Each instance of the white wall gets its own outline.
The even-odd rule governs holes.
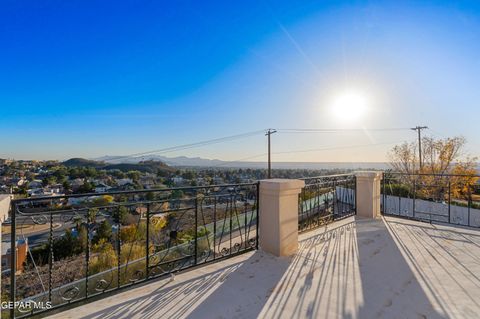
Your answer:
[[[435,202],[418,199],[415,200],[415,217],[421,218],[430,219],[430,214],[432,220],[444,222],[448,222],[448,202]],[[384,206],[384,197],[381,198],[385,213],[392,215],[396,215],[414,217],[413,210],[413,199],[411,198],[402,197],[387,195]],[[458,206],[451,204],[450,209],[450,223],[464,225],[468,225],[468,207]],[[480,227],[480,210],[476,209],[470,208],[470,226]]]

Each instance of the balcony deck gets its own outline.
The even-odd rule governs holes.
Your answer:
[[[170,278],[152,282],[126,291],[119,294],[56,314],[50,318],[251,318],[259,317],[266,318],[292,317],[299,318],[476,318],[480,312],[480,231],[452,226],[435,225],[395,218],[368,220],[351,217],[322,228],[300,235],[300,251],[291,258],[277,258],[260,251],[252,252],[176,275],[174,280]]]

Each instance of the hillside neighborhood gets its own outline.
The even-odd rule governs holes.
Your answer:
[[[0,193],[9,194],[14,194],[16,198],[58,196],[73,194],[98,193],[171,187],[200,186],[216,185],[234,183],[247,183],[266,178],[266,169],[216,167],[171,167],[159,161],[146,161],[135,163],[110,164],[104,162],[75,158],[63,162],[57,161],[18,160],[0,159]],[[345,172],[350,171],[346,169],[325,169],[321,170],[301,169],[276,169],[275,176],[281,178],[291,178],[304,177]]]

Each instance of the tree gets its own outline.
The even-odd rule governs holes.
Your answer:
[[[127,219],[129,212],[129,210],[124,206],[120,206],[116,212],[114,214],[115,219],[123,225],[126,225]]]
[[[122,179],[120,178],[126,178],[127,175],[125,173],[118,169],[112,169],[114,170],[109,170],[109,173],[116,178]]]
[[[99,227],[93,239],[93,243],[98,243],[101,239],[105,239],[106,241],[110,241],[112,236],[112,229],[110,223],[106,220],[105,220],[101,222]]]
[[[136,240],[137,234],[137,226],[134,224],[124,227],[122,227],[120,231],[120,240],[123,242],[132,242]]]
[[[476,161],[469,158],[467,161],[461,163],[457,163],[453,169],[451,174],[459,175],[463,176],[454,176],[451,181],[452,197],[457,198],[464,199],[470,201],[472,200],[472,194],[475,193],[475,187],[480,179],[475,175],[477,174]]]
[[[436,139],[432,137],[424,137],[422,140],[422,153],[423,167],[420,169],[417,153],[418,147],[417,143],[405,143],[395,146],[389,153],[390,164],[394,171],[406,174],[397,178],[399,183],[409,186],[409,192],[413,193],[414,184],[419,196],[439,200],[445,200],[448,195],[448,188],[451,192],[451,195],[464,198],[471,190],[479,178],[471,176],[477,174],[476,167],[476,158],[469,157],[464,151],[466,140],[462,137],[457,137],[441,139]],[[467,176],[452,176],[450,175],[469,175]]]
[[[195,172],[191,170],[186,170],[188,171],[185,171],[182,175],[183,178],[187,180],[192,180],[194,179],[196,174],[195,173]]]
[[[465,138],[461,137],[457,137],[442,139],[435,139],[431,137],[424,137],[422,140],[422,147],[423,171],[424,173],[439,174],[446,174],[450,173],[457,163],[460,163],[466,160],[462,156],[462,152],[466,142]]]
[[[173,199],[179,199],[183,198],[184,194],[183,191],[179,190],[174,190],[173,192],[172,190],[171,197]]]
[[[104,206],[108,205],[113,202],[114,199],[113,196],[108,195],[104,195],[99,197],[98,197],[93,200],[93,204],[96,206]]]
[[[92,193],[94,191],[94,187],[93,183],[91,183],[87,181],[85,181],[84,184],[79,187],[77,191],[79,193]]]
[[[89,274],[94,274],[104,270],[111,269],[116,266],[118,262],[118,258],[114,248],[111,243],[104,239],[100,239],[99,242],[93,245],[92,250],[95,254],[91,257],[89,269]]]
[[[78,232],[80,228],[82,223],[82,217],[80,216],[74,216],[73,219],[73,221],[76,227],[76,228]]]
[[[65,182],[67,179],[68,171],[65,166],[59,166],[55,168],[53,174],[58,182],[61,183]]]
[[[96,223],[96,217],[97,215],[99,210],[95,208],[90,208],[87,215],[88,221],[89,223],[94,224]]]
[[[27,195],[27,192],[29,188],[29,183],[27,182],[25,183],[19,187],[17,191],[19,193],[17,194]]]
[[[138,181],[140,179],[141,173],[142,172],[136,171],[129,171],[128,173],[127,171],[127,176],[134,181]]]
[[[155,193],[151,192],[148,192],[145,197],[146,197],[146,200],[151,201],[155,200]]]
[[[62,185],[64,189],[64,192],[68,194],[69,193],[71,192],[72,188],[71,189],[71,184],[66,180],[65,180]]]
[[[85,177],[89,177],[93,178],[97,176],[98,175],[97,170],[93,167],[83,167],[83,173]]]
[[[88,237],[88,230],[86,225],[84,224],[78,228],[77,247],[77,251],[81,252],[86,251],[87,247]]]
[[[42,181],[43,186],[46,186],[55,184],[57,180],[55,176],[52,175],[50,176],[45,177]]]
[[[73,236],[71,230],[67,229],[65,232],[64,236],[54,240],[53,245],[53,254],[55,259],[57,260],[72,256],[77,252],[77,248],[76,250],[77,245],[76,240]]]

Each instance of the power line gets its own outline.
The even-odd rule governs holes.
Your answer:
[[[278,132],[283,133],[328,133],[349,132],[353,132],[376,131],[381,132],[390,131],[408,131],[412,128],[380,128],[366,129],[362,128],[350,129],[311,129],[291,128],[285,128],[281,129],[277,129]]]
[[[290,151],[275,152],[272,154],[283,154],[298,153],[302,153],[320,151],[336,150],[343,149],[350,149],[355,148],[373,146],[388,145],[400,143],[403,141],[395,141],[397,142],[376,143],[367,144],[359,145],[355,145],[336,147],[331,147],[315,149],[294,150]]]
[[[437,131],[432,129],[430,127],[428,128],[431,133],[433,133],[433,135],[435,135],[439,138],[445,139],[448,138],[447,136]]]
[[[403,141],[396,141],[381,143],[375,143],[359,145],[354,145],[335,147],[331,147],[315,149],[292,150],[288,151],[273,152],[272,154],[280,154],[299,153],[303,153],[319,151],[337,150],[342,149],[349,149],[365,147],[373,146],[388,145],[395,144],[403,142]],[[245,157],[230,161],[226,161],[223,163],[211,167],[214,167],[212,168],[228,165],[232,163],[236,163],[250,159],[256,158],[268,155],[268,153],[264,153],[246,157]]]
[[[135,153],[129,155],[117,157],[111,160],[112,162],[149,155],[162,154],[195,148],[239,139],[266,133],[265,134],[269,138],[268,149],[268,153],[247,157],[235,161],[240,161],[267,155],[269,155],[268,160],[268,171],[271,172],[271,150],[270,138],[271,134],[278,132],[281,133],[327,133],[350,132],[377,131],[383,132],[388,131],[402,131],[411,130],[411,128],[383,128],[365,129],[361,128],[357,129],[313,129],[291,128],[284,128],[282,129],[268,129],[259,130],[223,137],[186,144],[178,145],[160,149],[143,152]],[[282,152],[276,152],[272,154],[281,154],[299,152],[309,152],[333,149],[351,148],[376,145],[382,145],[380,144],[368,144],[364,145],[354,145],[345,147],[333,148],[327,148]],[[218,166],[226,165],[222,163]]]
[[[229,136],[208,140],[206,140],[194,143],[186,144],[175,146],[149,151],[139,153],[129,154],[131,155],[117,157],[111,161],[125,160],[124,159],[139,157],[147,155],[160,154],[189,149],[192,148],[220,143],[248,137],[256,135],[263,134],[265,130],[257,130],[259,131],[254,131],[235,135]]]

